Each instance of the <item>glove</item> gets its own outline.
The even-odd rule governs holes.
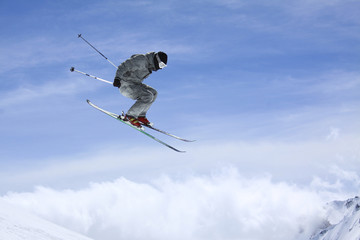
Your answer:
[[[121,84],[120,82],[120,78],[119,77],[115,77],[113,84],[114,87],[116,87],[120,88]]]

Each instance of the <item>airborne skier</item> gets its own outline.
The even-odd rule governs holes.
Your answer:
[[[151,52],[144,54],[137,54],[133,55],[128,59],[119,65],[114,79],[113,86],[118,87],[121,94],[136,101],[128,111],[125,116],[125,120],[129,121],[134,127],[141,128],[142,123],[144,125],[152,126],[146,116],[147,112],[157,97],[157,91],[153,88],[143,83],[144,80],[153,72],[166,67],[167,61],[167,53],[161,52]]]
[[[117,66],[112,62],[102,53],[91,44],[79,33],[77,37],[82,39],[112,65],[117,69],[115,77],[113,82],[100,78],[78,70],[73,67],[69,68],[71,72],[77,72],[87,76],[112,85],[115,87],[119,88],[121,94],[134,100],[136,100],[135,104],[130,108],[125,116],[116,114],[99,107],[88,100],[87,103],[94,108],[123,123],[139,131],[148,137],[173,150],[179,152],[185,152],[175,148],[159,139],[151,134],[146,132],[143,126],[147,128],[185,142],[192,142],[195,140],[190,140],[179,137],[165,131],[153,127],[146,117],[146,114],[150,107],[157,97],[157,91],[151,87],[142,83],[152,72],[166,67],[167,61],[167,54],[163,52],[151,52],[144,54],[135,54],[118,66]]]

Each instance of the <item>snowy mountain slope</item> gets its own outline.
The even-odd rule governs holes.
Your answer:
[[[0,201],[0,240],[92,240],[89,238],[81,235],[71,231],[35,216],[18,209],[11,205],[1,200]]]
[[[310,240],[360,240],[360,201],[359,197],[355,197],[346,201],[335,201],[331,203],[327,206],[327,212],[328,214],[327,219],[327,223],[325,228],[320,230],[317,234],[311,237]]]

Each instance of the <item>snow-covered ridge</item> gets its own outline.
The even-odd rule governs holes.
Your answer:
[[[324,228],[319,230],[316,234],[311,237],[310,240],[360,240],[360,197],[356,197],[343,201],[335,201],[330,203],[326,206],[327,212],[327,220],[325,221]]]
[[[50,222],[40,218],[25,211],[17,208],[1,200],[0,201],[0,239],[3,240],[92,240],[89,238],[81,235],[54,224]]]

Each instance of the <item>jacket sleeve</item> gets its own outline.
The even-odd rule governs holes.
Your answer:
[[[115,78],[119,78],[122,79],[126,78],[126,72],[128,72],[128,70],[124,61],[123,63],[119,65],[117,70],[116,73]]]

